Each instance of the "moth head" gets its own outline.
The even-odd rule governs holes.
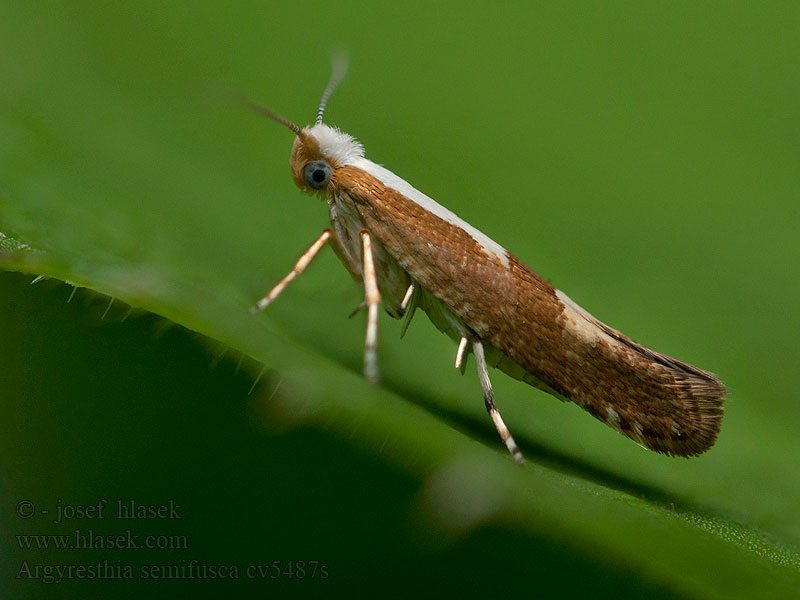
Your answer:
[[[291,121],[261,106],[248,101],[248,108],[281,124],[295,133],[296,137],[292,147],[290,164],[294,181],[301,190],[307,193],[330,193],[335,184],[336,170],[364,156],[363,146],[351,136],[322,122],[328,99],[345,75],[347,64],[345,58],[334,59],[332,75],[324,91],[318,108],[314,125],[301,129]]]
[[[290,162],[293,178],[297,186],[305,192],[310,193],[330,191],[330,186],[335,185],[336,171],[364,156],[363,146],[351,136],[335,128],[322,123],[300,130],[293,144]]]

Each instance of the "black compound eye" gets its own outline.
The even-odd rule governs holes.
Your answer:
[[[327,185],[330,179],[332,172],[331,166],[327,162],[321,161],[313,161],[306,166],[305,171],[305,179],[308,185],[314,189],[322,189]]]

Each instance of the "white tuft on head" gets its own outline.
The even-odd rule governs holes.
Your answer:
[[[487,236],[458,217],[453,213],[433,200],[387,169],[365,158],[364,146],[352,136],[336,128],[321,123],[303,130],[313,137],[318,144],[322,155],[337,162],[339,166],[351,165],[359,168],[375,177],[381,182],[445,221],[465,231],[482,246],[486,253],[495,257],[505,266],[509,266],[509,258],[506,250]]]
[[[364,146],[352,136],[343,132],[336,128],[321,123],[305,130],[309,134],[316,140],[319,145],[321,153],[326,157],[335,161],[342,165],[352,164],[356,160],[364,157]]]

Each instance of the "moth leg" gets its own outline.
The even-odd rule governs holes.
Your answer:
[[[261,311],[274,301],[287,285],[305,270],[321,248],[328,241],[332,235],[331,229],[324,229],[322,233],[319,237],[300,257],[290,272],[265,296],[251,309],[251,313],[256,313]]]
[[[520,466],[524,466],[524,459],[521,452],[501,417],[494,401],[494,396],[488,372],[483,346],[480,341],[473,341],[472,346],[486,407],[502,440],[515,460]]]
[[[412,297],[415,290],[415,284],[411,283],[408,288],[401,303],[400,307],[401,311],[405,312],[410,302]]]
[[[351,319],[357,315],[362,309],[366,307],[366,301],[362,301],[348,316],[348,319]]]
[[[367,326],[365,338],[364,369],[364,375],[371,382],[376,384],[379,380],[379,375],[377,363],[377,334],[380,294],[378,287],[370,234],[365,229],[361,234],[363,249],[362,269],[365,294],[365,301],[367,305]]]
[[[463,374],[463,370],[466,365],[465,358],[465,354],[467,346],[468,341],[467,337],[462,336],[459,344],[455,361],[455,369],[461,369]]]
[[[418,306],[419,293],[414,283],[412,283],[408,289],[401,304],[401,308],[403,312],[404,320],[401,329],[400,336],[401,340],[405,334]]]

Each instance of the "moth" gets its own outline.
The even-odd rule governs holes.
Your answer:
[[[457,343],[455,365],[463,374],[469,352],[474,356],[485,405],[503,442],[517,463],[524,464],[523,456],[497,409],[488,370],[490,366],[563,400],[574,402],[599,420],[648,449],[668,455],[689,457],[703,453],[714,444],[721,426],[725,388],[716,375],[647,348],[601,322],[494,241],[384,167],[367,159],[362,144],[350,135],[322,122],[328,99],[343,78],[347,66],[339,62],[322,95],[314,125],[302,128],[268,109],[248,101],[249,108],[289,128],[295,135],[289,163],[295,184],[304,192],[321,196],[327,202],[330,225],[302,255],[287,276],[253,307],[255,313],[270,305],[292,280],[302,273],[324,245],[329,243],[348,271],[364,287],[365,299],[355,312],[366,306],[367,314],[363,372],[369,381],[379,381],[376,347],[380,304],[394,319],[404,319],[401,338],[418,308],[425,312],[434,325]]]

